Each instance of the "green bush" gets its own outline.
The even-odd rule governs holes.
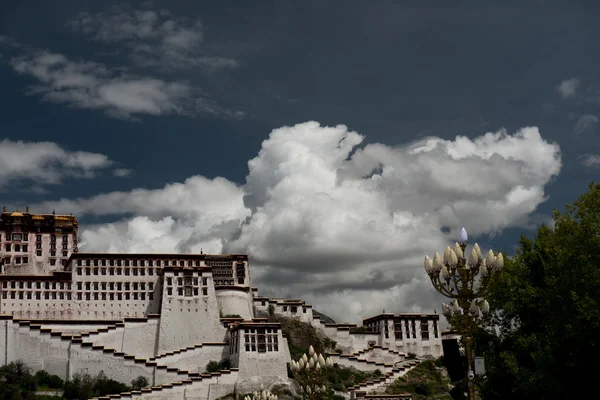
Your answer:
[[[52,375],[45,371],[41,370],[35,374],[35,378],[37,386],[52,389],[62,389],[65,383],[60,377],[56,375]]]
[[[323,345],[325,349],[335,349],[337,342],[327,337],[323,340]]]
[[[211,373],[220,371],[230,369],[231,367],[229,360],[224,360],[220,362],[218,361],[212,360],[206,365],[205,370],[206,368],[206,373]]]
[[[436,361],[432,360],[428,360],[423,362],[389,385],[386,389],[386,393],[391,394],[409,393],[413,395],[413,400],[423,400],[432,398],[441,399],[451,399],[448,387],[450,382],[446,376],[442,374],[442,369],[436,366]]]
[[[238,314],[228,314],[222,317],[223,318],[243,318]]]
[[[31,374],[29,368],[26,367],[24,363],[20,361],[16,361],[0,367],[0,399],[14,400],[29,399],[34,399],[35,397],[36,384],[35,379]]]
[[[148,387],[150,386],[148,381],[144,376],[140,376],[135,379],[131,381],[131,385],[132,389],[137,390]]]
[[[71,380],[66,383],[64,390],[63,397],[67,399],[80,400],[86,400],[90,398],[130,391],[132,389],[125,384],[106,377],[106,376],[102,370],[95,378],[86,373],[76,373]]]

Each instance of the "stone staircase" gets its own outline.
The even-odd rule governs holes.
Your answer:
[[[27,332],[29,337],[34,338],[56,348],[64,349],[66,345],[70,345],[70,352],[81,352],[110,358],[115,369],[120,365],[125,367],[136,365],[146,372],[145,377],[152,377],[155,382],[164,382],[152,387],[156,390],[166,390],[170,388],[201,381],[232,373],[237,376],[238,368],[233,368],[209,374],[197,372],[192,372],[178,368],[174,368],[158,362],[171,354],[169,353],[150,359],[141,358],[100,345],[88,340],[98,335],[119,327],[119,322],[113,325],[102,327],[97,330],[79,333],[66,333],[50,328],[46,328],[42,325],[23,320],[17,320],[7,317],[17,324],[20,332]],[[111,376],[111,369],[105,371],[108,377],[118,380],[119,376]],[[189,347],[195,349],[207,345],[207,343]],[[172,353],[179,353],[191,349],[185,348]]]
[[[421,360],[408,360],[400,363],[393,367],[392,370],[386,373],[379,378],[353,386],[349,390],[353,396],[353,398],[360,394],[366,394],[374,392],[384,392],[386,387],[415,367],[420,364]]]

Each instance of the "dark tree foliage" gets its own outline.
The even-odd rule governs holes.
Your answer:
[[[127,392],[131,389],[127,385],[108,378],[102,371],[94,378],[87,374],[75,374],[72,379],[65,384],[65,387],[63,397],[67,399],[85,400],[96,397],[112,394],[118,394],[123,392]]]
[[[554,229],[542,225],[533,241],[522,236],[517,255],[506,263],[500,284],[494,289],[490,299],[491,307],[497,311],[488,318],[483,329],[476,334],[477,353],[485,356],[487,377],[481,388],[484,399],[565,399],[596,392],[600,376],[600,250],[600,185],[592,183],[587,192],[571,205],[567,205],[565,213],[554,212]]]
[[[149,387],[150,386],[148,380],[144,376],[140,376],[135,379],[131,381],[131,385],[132,389],[136,390],[140,390],[140,389]]]
[[[206,365],[205,370],[206,368],[206,373],[212,373],[231,368],[231,366],[229,360],[224,360],[220,362],[213,360],[212,360]]]
[[[35,374],[35,380],[38,386],[44,387],[52,389],[62,389],[64,386],[64,381],[60,377],[56,375],[52,375],[42,369]]]
[[[10,400],[35,399],[36,382],[29,370],[22,362],[18,361],[16,362],[12,362],[4,366],[0,367],[0,400]]]

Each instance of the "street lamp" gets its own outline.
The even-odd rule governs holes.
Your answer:
[[[425,255],[424,268],[436,290],[446,297],[453,299],[449,304],[442,304],[443,313],[451,323],[455,324],[462,338],[467,360],[468,392],[468,400],[475,400],[475,392],[473,382],[474,375],[472,370],[473,362],[473,333],[483,316],[489,312],[490,308],[488,301],[484,299],[498,280],[505,261],[501,253],[494,255],[491,249],[484,258],[478,245],[474,244],[468,257],[466,251],[468,236],[465,228],[461,228],[460,241],[452,247],[447,247],[442,257],[436,252],[432,259]],[[479,276],[479,284],[475,285],[476,277]]]
[[[333,360],[330,358],[325,358],[320,354],[316,353],[311,345],[309,349],[309,355],[304,354],[298,361],[291,360],[290,367],[295,379],[300,385],[303,399],[314,400],[322,399],[322,394],[327,391],[325,384],[325,373],[327,368],[333,367]]]

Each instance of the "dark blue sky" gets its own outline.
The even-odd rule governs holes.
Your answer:
[[[6,40],[0,51],[0,135],[13,141],[51,141],[68,150],[81,150],[105,154],[120,166],[134,171],[129,178],[115,179],[111,174],[49,186],[43,194],[30,193],[15,181],[1,193],[5,204],[30,204],[63,198],[86,197],[109,191],[161,187],[199,173],[209,178],[221,176],[240,184],[244,183],[248,160],[255,156],[272,129],[316,119],[323,125],[343,124],[367,136],[363,144],[379,142],[395,147],[429,135],[451,140],[457,135],[475,136],[505,127],[509,133],[525,126],[538,126],[544,139],[560,143],[564,165],[558,178],[545,187],[550,199],[537,210],[543,214],[574,200],[598,174],[596,168],[583,165],[583,154],[600,154],[599,125],[594,117],[600,116],[600,3],[592,1],[460,1],[445,5],[438,1],[399,2],[395,1],[224,1],[220,2],[156,1],[149,5],[130,1],[130,9],[167,9],[172,15],[201,20],[203,39],[200,51],[207,56],[235,60],[236,67],[188,67],[164,69],[132,63],[126,42],[100,41],[70,25],[82,12],[111,14],[112,7],[123,2],[66,0],[58,2],[25,0],[0,2],[0,33]],[[140,75],[185,82],[224,112],[187,114],[163,113],[159,115],[137,114],[134,120],[107,115],[102,108],[77,108],[55,101],[43,101],[40,94],[30,94],[31,86],[41,82],[30,73],[17,73],[10,61],[28,52],[45,50],[63,55],[74,61],[99,63],[113,70],[122,69]],[[579,82],[573,96],[561,96],[556,87],[569,78]],[[521,229],[510,229],[501,244],[513,243]],[[578,135],[575,130],[576,123],[586,114],[588,123]]]

